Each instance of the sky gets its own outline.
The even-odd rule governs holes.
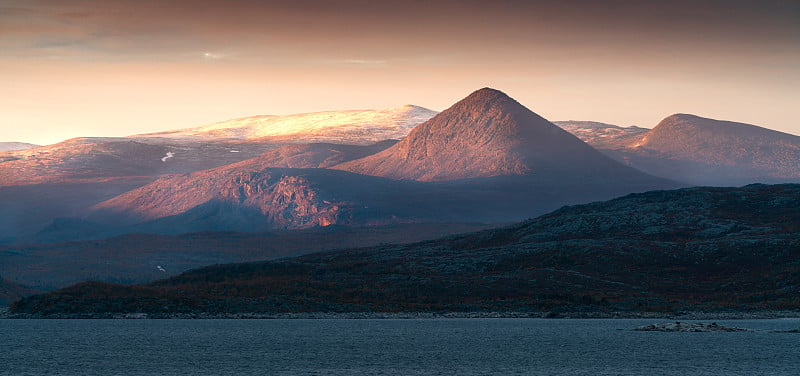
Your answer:
[[[513,0],[406,0],[402,1],[324,0],[267,1],[249,0],[103,0],[0,0],[0,140],[48,144],[78,136],[118,136],[198,126],[245,116],[355,109],[381,109],[413,104],[441,111],[482,86],[500,89],[548,120],[590,120],[651,128],[667,115],[682,113],[749,123],[800,135],[800,123],[795,115],[800,99],[800,0],[661,0],[563,0],[559,1]]]

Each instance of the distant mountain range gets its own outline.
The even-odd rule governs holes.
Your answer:
[[[11,151],[28,149],[40,146],[34,144],[18,142],[0,142],[0,152],[5,151]]]
[[[407,245],[390,245],[322,253],[260,263],[211,266],[145,285],[124,286],[95,282],[79,284],[53,293],[26,298],[12,305],[12,311],[43,316],[138,312],[157,314],[201,313],[216,314],[247,312],[435,312],[439,311],[550,312],[556,317],[559,312],[642,311],[670,312],[685,311],[772,310],[800,310],[800,210],[800,185],[753,185],[741,188],[695,188],[634,194],[608,201],[563,208],[552,213],[508,227]]]
[[[680,184],[644,174],[614,161],[532,112],[503,93],[489,88],[479,90],[416,128],[408,137],[393,145],[386,143],[366,147],[296,146],[273,150],[253,159],[204,171],[163,177],[152,183],[96,205],[87,219],[104,223],[120,223],[130,226],[117,231],[140,232],[221,230],[254,231],[270,229],[293,229],[336,224],[356,226],[401,223],[481,221],[488,222],[519,220],[543,213],[563,205],[613,197],[622,194],[660,188],[676,187]],[[291,165],[286,161],[296,161],[298,166],[319,167],[332,164],[336,158],[344,162],[327,169],[279,169],[270,165]],[[432,180],[441,181],[437,184],[420,182]],[[367,154],[364,158],[346,161]]]
[[[800,137],[743,124],[723,122],[686,115],[671,115],[652,130],[591,122],[558,122],[565,132],[498,90],[484,87],[440,113],[413,106],[377,111],[351,111],[245,118],[204,127],[124,138],[79,138],[52,145],[17,151],[0,152],[0,191],[9,201],[0,207],[0,242],[56,241],[98,238],[130,232],[169,233],[214,230],[255,231],[302,228],[334,224],[357,226],[396,223],[456,221],[510,221],[538,215],[563,205],[610,198],[620,194],[678,186],[653,176],[700,185],[739,185],[754,182],[791,182],[800,180]],[[392,135],[403,140],[366,143]],[[342,143],[307,143],[316,139],[335,140]],[[340,173],[315,169],[331,169],[347,171]]]
[[[258,116],[236,119],[196,128],[137,135],[132,137],[162,137],[200,140],[223,139],[241,139],[277,142],[321,142],[355,144],[370,144],[389,139],[399,139],[404,137],[417,125],[431,118],[437,112],[413,105],[407,105],[397,108],[378,110],[331,111],[281,116]]]
[[[636,143],[641,136],[651,130],[635,126],[623,127],[615,125],[591,121],[556,121],[555,124],[574,135],[591,146],[599,150],[603,150],[623,148]]]
[[[130,137],[97,137],[77,138],[51,145],[12,151],[0,151],[0,243],[28,241],[54,240],[51,222],[58,217],[82,217],[90,206],[148,183],[165,174],[188,173],[247,160],[282,146],[288,147],[263,157],[261,162],[298,167],[326,153],[329,163],[341,162],[348,153],[355,153],[352,158],[362,157],[370,148],[340,145],[340,154],[334,155],[322,149],[323,145],[296,145],[317,140],[334,140],[350,144],[370,144],[373,139],[384,145],[386,136],[405,135],[409,128],[425,120],[429,111],[415,106],[405,106],[397,109],[374,111],[347,111],[285,116],[270,116],[267,123],[242,119],[205,128],[212,133],[196,132],[193,137],[180,131]],[[60,233],[106,235],[93,224],[83,223],[84,229],[68,230],[63,228],[64,221],[60,221]],[[230,134],[251,135],[258,138],[243,139],[226,137],[226,125],[231,127]],[[277,124],[282,127],[281,135],[265,136],[261,135]],[[315,167],[328,167],[322,159]],[[47,233],[40,237],[35,234],[43,230]]]
[[[800,182],[800,137],[748,124],[709,119],[687,114],[676,114],[666,118],[651,130],[635,127],[624,128],[606,124],[590,122],[561,122],[560,125],[594,147],[615,159],[628,165],[651,174],[697,185],[734,186],[760,182],[765,183]]]

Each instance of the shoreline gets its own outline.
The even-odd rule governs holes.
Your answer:
[[[352,320],[367,319],[490,319],[515,318],[550,319],[652,319],[675,320],[747,320],[793,318],[800,318],[800,311],[750,311],[728,312],[570,312],[412,312],[315,312],[293,313],[224,313],[218,314],[198,313],[108,313],[39,315],[35,314],[11,313],[8,308],[0,308],[0,319],[333,319]]]

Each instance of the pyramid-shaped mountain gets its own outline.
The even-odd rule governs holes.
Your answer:
[[[552,176],[553,172],[559,175],[568,174],[611,175],[636,173],[600,153],[574,136],[536,114],[502,92],[491,88],[484,88],[474,92],[465,98],[416,128],[404,139],[394,146],[374,155],[341,164],[333,168],[364,174],[399,179],[409,179],[425,181],[436,181],[511,175]]]

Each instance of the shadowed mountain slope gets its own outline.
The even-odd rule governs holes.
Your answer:
[[[49,294],[26,298],[12,305],[13,312],[48,315],[114,312],[181,313],[403,311],[586,311],[771,310],[800,309],[800,185],[754,185],[741,188],[695,188],[634,194],[613,200],[563,208],[538,218],[508,227],[408,245],[392,245],[308,255],[297,258],[258,263],[211,266],[147,285],[125,286],[88,282]]]
[[[441,237],[446,235],[484,229],[491,226],[477,223],[463,224],[427,224],[357,227],[332,226],[302,230],[249,233],[227,232],[202,232],[177,235],[127,234],[104,239],[55,243],[0,246],[0,274],[7,280],[43,291],[52,290],[88,280],[122,283],[146,283],[176,275],[187,270],[215,264],[267,260],[336,249],[359,247],[390,243],[408,243]]]
[[[0,308],[4,307],[10,302],[15,301],[25,296],[31,295],[41,291],[36,290],[21,286],[15,283],[9,281],[0,276]]]
[[[278,145],[249,142],[209,142],[205,143],[181,142],[159,139],[101,138],[76,138],[52,145],[16,151],[0,152],[0,243],[24,241],[43,229],[57,217],[78,217],[84,215],[88,207],[135,188],[143,186],[163,174],[184,173],[232,163],[256,156]]]
[[[436,181],[508,175],[526,175],[546,178],[579,174],[587,176],[611,176],[643,174],[623,166],[598,152],[572,135],[539,116],[498,90],[486,88],[474,92],[465,98],[416,128],[405,138],[395,145],[374,155],[344,163],[333,168],[369,175],[386,177],[394,179],[409,179],[425,181]]]
[[[281,168],[327,168],[348,161],[374,154],[394,145],[397,140],[387,140],[369,145],[351,145],[326,143],[294,144],[286,145],[266,152],[254,158],[222,167],[225,170],[244,169],[255,171],[270,167]]]
[[[270,229],[295,229],[336,224],[354,226],[406,223],[479,221],[484,222],[506,222],[544,213],[567,203],[585,202],[614,196],[626,192],[617,188],[577,178],[571,181],[531,182],[525,177],[500,177],[442,182],[401,181],[334,170],[266,168],[258,171],[248,171],[217,169],[185,175],[166,177],[97,205],[89,220],[100,223],[114,223],[124,226],[116,230],[127,232],[172,233],[206,230],[260,231]],[[643,191],[658,186],[659,180],[647,186],[635,181],[624,184],[626,189]]]

